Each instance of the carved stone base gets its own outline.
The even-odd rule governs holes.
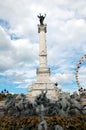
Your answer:
[[[58,97],[61,90],[57,88],[57,85],[56,87],[54,83],[39,83],[35,82],[37,83],[32,84],[30,89],[27,95],[27,98],[32,101],[35,100],[36,97],[41,94],[42,90],[43,91],[45,92],[47,89],[47,94],[46,95],[48,99],[53,100],[58,100]]]

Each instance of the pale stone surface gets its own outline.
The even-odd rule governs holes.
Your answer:
[[[81,104],[84,106],[86,106],[86,98],[81,98]]]
[[[27,95],[27,97],[29,100],[33,100],[40,94],[42,90],[45,91],[46,91],[47,88],[47,98],[51,99],[52,100],[58,100],[58,96],[59,96],[60,89],[57,88],[57,86],[55,86],[55,84],[51,82],[50,77],[50,68],[47,67],[47,55],[46,40],[45,34],[46,32],[46,26],[48,25],[44,24],[46,25],[38,25],[38,31],[40,40],[39,49],[39,65],[40,65],[36,72],[37,76],[37,81],[31,85],[30,89]]]
[[[4,113],[3,108],[5,104],[5,101],[0,101],[0,116],[4,116]]]
[[[47,96],[46,94],[47,98],[48,98],[52,100],[58,100],[58,96],[60,91],[53,83],[35,83],[31,85],[31,88],[28,94],[29,99],[34,100],[40,93],[41,95],[42,90],[45,91],[46,91],[47,88]]]
[[[46,25],[40,26],[42,25],[38,25],[39,31],[40,29],[39,34],[40,41],[39,48],[39,58],[40,68],[47,68],[47,54],[46,43],[46,39],[45,35],[46,31]]]

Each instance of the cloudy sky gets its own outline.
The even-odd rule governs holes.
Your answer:
[[[11,92],[14,93],[25,93],[29,90],[30,84],[36,80],[36,68],[39,67],[39,56],[38,58],[39,50],[39,36],[37,26],[39,23],[37,16],[40,13],[45,14],[46,12],[47,17],[46,15],[45,23],[47,23],[47,32],[46,37],[48,57],[48,65],[51,69],[51,78],[53,82],[58,82],[58,87],[62,88],[63,91],[67,91],[71,92],[79,90],[78,89],[75,79],[75,73],[76,65],[80,58],[85,54],[86,54],[86,0],[42,0],[6,0],[2,1],[2,0],[0,2],[0,91],[4,89],[6,89]],[[86,62],[84,61],[81,65],[79,75],[80,79],[80,83],[85,87],[86,77]]]

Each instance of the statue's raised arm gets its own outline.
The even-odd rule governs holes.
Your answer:
[[[40,24],[40,25],[44,25],[43,22],[46,16],[46,13],[44,16],[40,14],[37,16],[39,18]]]

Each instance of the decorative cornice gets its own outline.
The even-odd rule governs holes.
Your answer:
[[[46,34],[47,30],[47,24],[43,25],[39,25],[38,23],[38,33],[41,33],[39,32],[44,31]]]

